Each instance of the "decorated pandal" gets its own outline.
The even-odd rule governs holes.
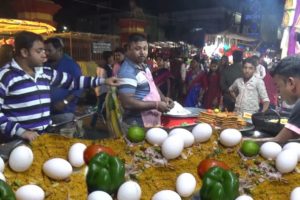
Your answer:
[[[12,19],[8,19],[0,18],[0,33],[3,34],[8,34],[10,35],[20,31],[26,30],[29,31],[39,34],[47,33],[51,33],[55,31],[57,29],[56,28],[48,24],[40,22],[26,20]]]

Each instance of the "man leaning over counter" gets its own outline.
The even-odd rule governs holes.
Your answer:
[[[118,78],[103,79],[94,77],[86,77],[82,76],[77,78],[77,79],[66,73],[60,73],[57,71],[48,67],[43,67],[46,57],[43,39],[40,35],[31,32],[23,31],[15,34],[15,56],[13,60],[0,69],[0,127],[1,133],[8,137],[18,136],[25,139],[33,140],[40,134],[47,132],[47,127],[51,124],[50,109],[51,98],[50,97],[50,86],[60,87],[68,89],[77,89],[95,87],[102,84],[109,84],[114,86],[118,85]]]
[[[285,126],[274,139],[275,141],[280,142],[284,142],[290,139],[296,138],[300,137],[300,56],[290,56],[283,59],[277,64],[275,68],[272,72],[274,78],[275,84],[283,100],[284,100],[289,104],[295,104],[295,106],[290,114],[288,122]]]
[[[142,34],[135,33],[129,36],[128,41],[128,47],[125,61],[123,63],[118,74],[121,84],[118,88],[118,92],[121,104],[125,110],[123,118],[125,124],[130,125],[135,123],[141,126],[148,127],[159,126],[161,122],[161,112],[168,112],[173,106],[173,101],[169,98],[164,96],[154,83],[149,67],[145,64],[148,54],[148,45],[146,37]]]

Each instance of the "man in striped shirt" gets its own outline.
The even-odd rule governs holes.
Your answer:
[[[160,118],[161,112],[166,112],[173,108],[174,104],[170,98],[164,96],[154,83],[150,69],[145,63],[148,53],[148,43],[146,37],[142,34],[134,33],[129,36],[126,57],[119,71],[118,76],[120,79],[121,84],[118,89],[120,101],[125,110],[123,118],[124,123],[127,125],[137,124],[141,126],[147,127],[160,126]]]
[[[82,76],[75,79],[70,75],[66,73],[60,73],[55,70],[42,66],[46,59],[43,40],[41,36],[27,31],[23,31],[15,34],[15,55],[14,59],[0,70],[0,127],[1,133],[8,137],[18,136],[25,139],[33,140],[40,134],[46,131],[47,127],[51,124],[50,109],[50,105],[51,101],[50,96],[50,86],[60,87],[68,89],[78,89],[94,87],[98,86],[102,84],[107,84],[115,86],[119,85],[117,78],[104,79],[93,77],[86,77]]]

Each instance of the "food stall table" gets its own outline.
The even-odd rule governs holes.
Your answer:
[[[4,172],[8,183],[12,186],[14,190],[23,185],[31,183],[39,185],[46,193],[46,200],[68,199],[85,200],[87,196],[87,190],[85,182],[85,175],[86,167],[75,169],[69,179],[61,181],[55,181],[48,178],[41,170],[44,162],[51,158],[56,157],[67,159],[68,150],[72,144],[80,142],[87,145],[95,143],[110,147],[115,151],[120,158],[124,160],[126,164],[127,172],[131,178],[139,183],[142,189],[142,196],[141,200],[149,200],[157,192],[166,189],[175,190],[175,184],[177,176],[186,172],[193,174],[197,182],[196,190],[200,189],[202,182],[197,173],[197,167],[200,161],[207,158],[214,158],[225,162],[235,173],[239,174],[241,184],[243,191],[250,192],[252,197],[256,200],[277,200],[288,199],[292,189],[298,186],[298,181],[300,177],[300,173],[294,172],[278,177],[278,180],[268,179],[267,173],[259,171],[256,173],[248,173],[258,170],[262,163],[272,166],[272,161],[267,161],[259,156],[252,159],[245,159],[239,156],[239,146],[232,148],[225,148],[219,144],[217,139],[219,132],[215,131],[209,142],[198,144],[184,150],[182,156],[176,159],[169,161],[166,165],[160,166],[155,166],[149,161],[145,151],[149,148],[157,148],[145,143],[128,146],[122,138],[116,139],[95,140],[95,141],[72,138],[66,138],[61,136],[44,134],[30,144],[34,155],[34,160],[32,165],[28,171],[20,173],[13,172],[7,165]],[[141,155],[141,159],[136,159]],[[182,198],[185,200],[192,198]]]

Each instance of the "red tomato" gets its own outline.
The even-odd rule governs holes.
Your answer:
[[[229,168],[224,162],[211,159],[207,159],[202,161],[201,161],[198,166],[198,175],[199,175],[201,179],[207,171],[212,167],[213,167],[217,166],[222,168],[228,170]]]
[[[207,109],[207,113],[213,113],[213,110],[211,109]]]
[[[87,165],[94,155],[95,156],[97,153],[104,152],[112,156],[116,155],[116,154],[111,148],[95,144],[96,145],[91,145],[86,148],[84,152],[84,160]]]

